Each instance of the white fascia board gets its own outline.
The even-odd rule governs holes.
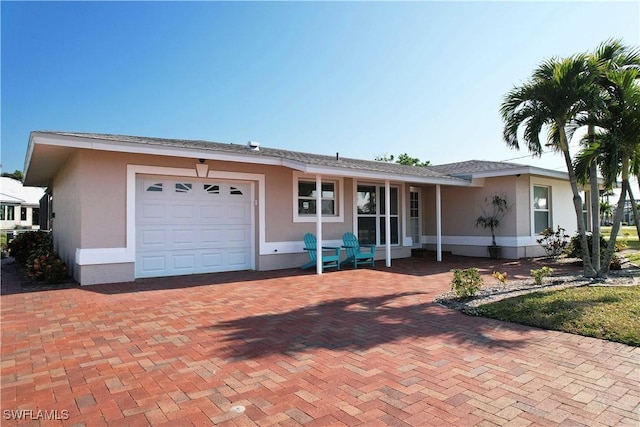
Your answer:
[[[71,137],[68,139],[60,137],[49,137],[39,136],[35,142],[38,144],[76,148],[91,149],[105,151],[157,155],[188,158],[236,162],[273,165],[282,165],[282,159],[266,157],[245,156],[238,154],[192,148],[157,145],[141,143],[133,143],[117,141],[113,141],[105,142],[98,139],[94,140],[90,140],[79,137]]]
[[[34,148],[34,143],[33,136],[30,136],[26,154],[25,161],[23,169],[23,176],[26,176],[28,172],[30,165],[33,152]]]
[[[304,172],[311,174],[333,175],[351,178],[356,178],[380,181],[388,179],[392,181],[420,184],[437,184],[455,186],[470,186],[470,181],[459,179],[454,179],[431,177],[422,177],[389,173],[378,171],[366,171],[349,168],[338,168],[326,166],[308,165],[304,168]]]
[[[478,178],[484,178],[508,176],[521,175],[535,175],[560,179],[568,179],[568,174],[565,172],[555,171],[534,167],[523,167],[521,168],[515,168],[502,170],[459,174],[454,174],[453,176]]]

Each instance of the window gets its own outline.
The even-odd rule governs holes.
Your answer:
[[[316,182],[299,180],[298,183],[298,215],[316,215]],[[336,213],[336,186],[335,182],[327,182],[323,181],[321,185],[321,206],[323,216],[334,216]]]
[[[0,205],[0,221],[13,221],[15,217],[14,210],[14,206],[6,205]]]
[[[216,195],[220,194],[220,187],[219,185],[211,184],[204,184],[203,186],[204,190],[207,194],[211,194]]]
[[[40,215],[40,209],[38,208],[33,208],[32,211],[32,225],[39,225],[40,223],[39,219]]]
[[[192,184],[190,183],[179,183],[179,182],[175,184],[175,192],[178,193],[187,193],[191,192],[192,188]]]
[[[230,195],[243,195],[243,194],[241,190],[235,187],[231,186],[230,189]]]
[[[0,205],[0,220],[13,221],[15,217],[14,216],[14,206],[10,205]]]
[[[534,186],[533,191],[533,210],[534,234],[538,234],[551,226],[550,219],[550,208],[549,187]]]
[[[149,192],[162,192],[163,190],[163,183],[161,182],[157,182],[159,183],[154,183],[148,186],[147,185],[146,191]]]
[[[364,244],[371,244],[382,245],[386,244],[386,220],[385,211],[386,207],[385,192],[384,186],[368,185],[358,185],[356,197],[357,215],[357,231],[360,242]],[[390,187],[390,206],[391,244],[399,244],[399,200],[397,187]]]
[[[591,225],[589,221],[588,209],[589,201],[589,196],[590,192],[582,191],[581,190],[580,195],[582,202],[582,214],[586,230],[590,230],[591,229]]]
[[[26,221],[27,219],[27,208],[25,207],[21,207],[20,209],[20,213],[21,221]]]
[[[314,176],[305,175],[297,171],[292,171],[292,213],[294,223],[316,222],[316,180]],[[344,182],[342,178],[338,177],[323,177],[321,181],[321,205],[322,221],[326,223],[333,222],[344,222]]]

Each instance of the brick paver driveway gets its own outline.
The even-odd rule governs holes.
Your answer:
[[[488,260],[451,259],[445,264],[419,259],[396,261],[393,268],[347,270],[318,276],[294,270],[270,273],[251,272],[140,281],[127,284],[2,295],[2,425],[246,425],[548,425],[639,425],[639,350],[619,344],[462,315],[432,303],[434,296],[448,289],[450,267],[479,265],[487,275],[493,269]],[[505,262],[499,270],[527,274],[531,265]]]

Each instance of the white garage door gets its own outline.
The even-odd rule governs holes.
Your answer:
[[[154,277],[214,272],[243,270],[252,268],[252,212],[251,184],[224,181],[142,176],[137,178],[136,205],[136,277]]]

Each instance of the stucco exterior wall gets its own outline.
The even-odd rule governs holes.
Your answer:
[[[80,151],[81,164],[80,169],[81,176],[80,189],[82,199],[81,214],[83,221],[81,225],[81,248],[111,248],[124,247],[126,243],[126,160],[123,155],[117,153],[92,151]]]
[[[537,236],[533,229],[533,186],[549,186],[551,203],[550,216],[550,226],[555,229],[558,225],[563,228],[571,235],[577,233],[577,223],[572,201],[572,192],[568,181],[530,175],[484,178],[476,182],[480,187],[461,188],[451,187],[442,187],[442,224],[443,250],[459,255],[485,257],[489,255],[486,246],[491,243],[490,231],[475,227],[476,218],[480,215],[485,197],[491,197],[495,194],[505,194],[511,209],[496,232],[497,243],[502,246],[502,257],[510,259],[545,255],[543,248],[536,242]],[[423,239],[426,243],[425,247],[435,249],[436,222],[435,215],[435,187],[425,187],[423,191],[425,198],[423,216]]]
[[[78,270],[75,261],[75,254],[76,248],[81,247],[81,229],[82,225],[81,204],[81,190],[83,177],[81,171],[81,153],[76,153],[66,163],[64,167],[56,175],[53,180],[53,187],[52,212],[55,216],[51,221],[54,246],[63,261],[67,263],[70,275],[79,281]]]
[[[76,264],[77,250],[107,249],[124,250],[127,244],[127,186],[127,165],[148,166],[196,171],[196,165],[206,165],[209,171],[234,173],[264,177],[264,194],[254,180],[255,211],[255,269],[260,270],[296,268],[308,260],[308,255],[302,250],[304,233],[316,233],[316,222],[302,222],[294,217],[298,173],[286,167],[207,160],[203,164],[196,159],[85,150],[77,150],[54,178],[53,188],[54,236],[56,247],[78,281],[87,284],[134,280],[134,262],[92,263]],[[490,211],[492,206],[484,204],[496,194],[504,194],[511,209],[496,232],[497,243],[503,247],[503,258],[513,258],[543,255],[542,250],[536,242],[532,229],[532,190],[534,185],[548,186],[551,190],[551,227],[559,225],[573,235],[576,225],[569,184],[564,180],[525,175],[488,178],[475,181],[473,187],[441,187],[443,250],[462,255],[488,256],[486,248],[491,242],[490,231],[474,226],[483,206]],[[343,232],[355,230],[354,192],[359,180],[323,175],[323,180],[333,180],[338,183],[336,200],[339,217],[323,223],[323,239],[326,244],[340,244]],[[420,193],[422,224],[421,245],[435,250],[436,234],[436,186],[414,186]],[[400,245],[392,247],[392,259],[411,256],[408,236],[412,233],[408,225],[410,184],[394,183],[398,187],[401,207],[399,211]],[[385,259],[384,248],[378,248],[377,259]],[[264,216],[260,211],[264,206]]]
[[[76,263],[77,250],[109,249],[125,251],[127,243],[127,185],[127,165],[148,166],[195,170],[199,159],[177,158],[139,154],[128,154],[87,150],[78,150],[58,174],[53,185],[53,212],[57,213],[53,226],[56,234],[61,236],[57,244],[63,257],[72,269],[74,277],[83,284],[130,281],[135,279],[134,262],[117,262],[109,264]],[[303,250],[303,234],[316,232],[315,222],[296,222],[292,211],[296,197],[295,191],[298,174],[285,167],[217,161],[205,161],[209,171],[264,175],[265,194],[260,194],[259,185],[254,185],[256,202],[255,217],[255,268],[259,270],[298,267],[308,260],[308,256]],[[331,179],[339,183],[337,203],[341,218],[332,222],[323,222],[323,240],[339,244],[345,231],[354,231],[354,180],[325,175],[322,179]],[[410,248],[399,247],[392,248],[392,258],[410,256]],[[264,227],[265,243],[270,244],[271,251],[261,250],[260,227]],[[265,223],[261,224],[259,212],[260,201],[264,202]],[[408,203],[408,197],[401,191],[401,203]],[[400,244],[403,240],[403,218],[400,222],[401,231]],[[384,251],[379,250],[377,258],[384,259]]]
[[[483,187],[441,187],[442,225],[442,236],[469,236],[488,237],[490,243],[491,236],[490,231],[475,227],[476,220],[482,213],[483,206],[489,213],[492,208],[489,201],[496,194],[505,195],[508,205],[512,207],[500,226],[496,231],[496,237],[503,236],[514,236],[516,232],[516,176],[483,179]],[[426,187],[424,191],[423,233],[429,236],[436,236],[436,192],[435,187]],[[488,199],[488,204],[484,199]]]

